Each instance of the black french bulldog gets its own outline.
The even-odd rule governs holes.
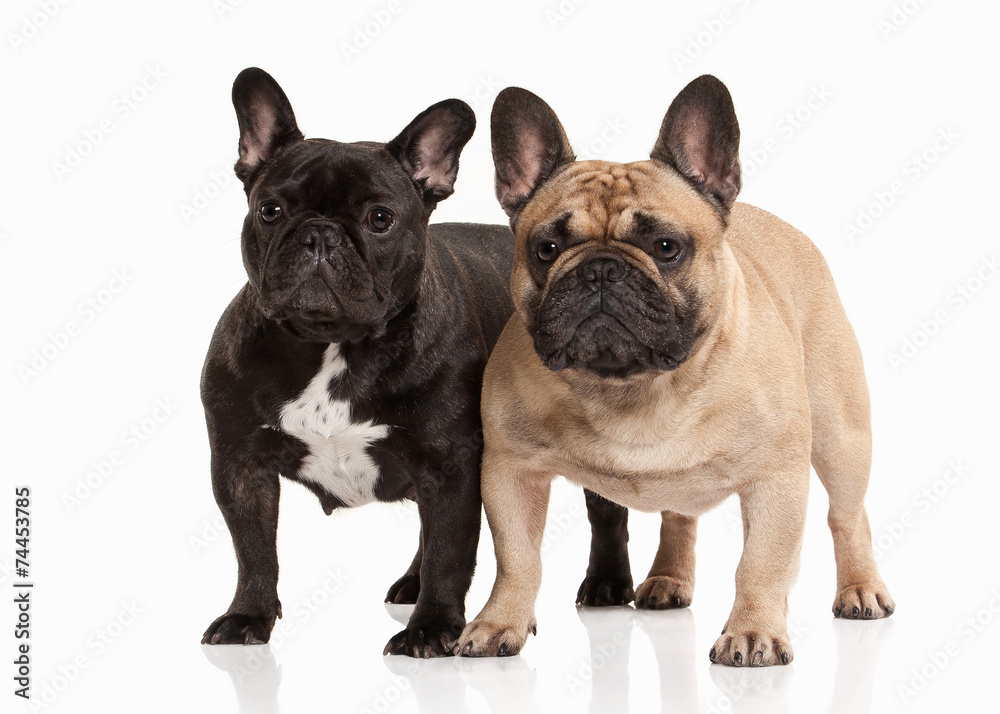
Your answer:
[[[232,535],[239,571],[235,596],[227,612],[207,627],[202,643],[266,643],[281,609],[277,593],[278,565],[276,547],[280,474],[313,490],[326,512],[376,501],[417,500],[422,539],[410,568],[388,591],[387,602],[417,603],[406,629],[389,640],[384,652],[426,657],[449,654],[465,623],[464,601],[472,577],[480,531],[481,382],[488,355],[513,310],[508,287],[515,243],[507,227],[464,224],[427,225],[433,208],[452,193],[461,151],[475,129],[472,108],[454,98],[429,107],[388,144],[304,139],[284,92],[268,73],[252,67],[238,75],[232,90],[241,135],[236,173],[244,185],[250,207],[241,233],[243,257],[249,280],[224,313],[216,329],[202,375],[202,393],[211,445],[213,491]]]

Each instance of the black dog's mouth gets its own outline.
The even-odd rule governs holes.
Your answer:
[[[340,294],[334,277],[321,265],[315,273],[282,292],[273,291],[266,295],[261,305],[265,316],[276,321],[295,335],[304,338],[332,342],[352,341],[377,334],[384,330],[385,314],[385,301],[372,291],[365,299],[344,300]]]
[[[296,336],[301,338],[326,342],[353,342],[372,335],[373,330],[370,326],[346,323],[329,314],[309,311],[301,314],[296,314],[277,320],[279,324]]]

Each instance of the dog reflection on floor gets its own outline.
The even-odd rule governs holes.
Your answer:
[[[270,645],[247,647],[214,647],[203,645],[202,649],[207,659],[217,668],[228,673],[235,690],[239,714],[279,714],[278,696],[278,690],[282,677],[281,667],[277,664]]]
[[[847,712],[863,714],[871,710],[878,664],[883,650],[895,626],[894,620],[888,619],[870,623],[839,619],[832,622],[836,639],[837,661],[832,700],[828,712],[832,714]]]
[[[702,663],[696,648],[696,632],[693,614],[689,608],[661,611],[636,610],[636,624],[649,639],[653,647],[660,679],[661,708],[663,712],[691,713],[700,712],[696,670]]]
[[[383,662],[402,686],[411,689],[419,714],[437,714],[448,711],[459,712],[473,711],[468,698],[470,690],[477,692],[484,700],[493,714],[512,712],[519,714],[539,714],[541,710],[537,701],[536,682],[536,671],[520,657],[472,659],[467,658],[409,659],[388,656]]]
[[[731,711],[735,714],[787,714],[790,710],[788,699],[788,694],[794,671],[793,667],[770,668],[730,668],[716,665],[709,668],[710,676],[713,683],[723,693],[714,695],[708,711]]]
[[[419,659],[388,657],[383,661],[401,689],[408,689],[416,701],[417,711],[423,714],[436,714],[447,711],[462,712],[471,711],[467,698],[470,688],[480,694],[493,713],[516,712],[520,714],[540,714],[536,688],[537,672],[520,657],[475,659],[463,658]],[[406,624],[413,606],[386,604],[385,608],[390,617],[398,622]]]
[[[572,692],[589,684],[591,693],[589,709],[590,714],[602,714],[629,711],[628,701],[630,685],[629,670],[632,628],[637,614],[631,607],[579,607],[576,612],[587,631],[589,643],[589,656],[582,660],[581,666],[572,668],[574,672],[567,680],[567,685]]]
[[[681,714],[718,711],[739,714],[779,714],[790,711],[788,698],[795,667],[734,669],[718,665],[707,665],[714,688],[703,703],[699,696],[698,679],[703,663],[697,652],[695,623],[692,610],[636,611],[629,607],[576,609],[586,631],[589,647],[581,656],[579,666],[548,662],[542,671],[518,656],[503,658],[447,658],[427,660],[388,657],[382,660],[392,675],[384,699],[391,704],[415,700],[418,712],[431,714],[443,711],[471,712],[470,691],[480,696],[494,713],[539,714],[538,675],[555,677],[570,695],[589,693],[589,713],[630,712],[633,630],[637,627],[651,643],[659,677],[660,711]],[[863,622],[836,619],[832,624],[836,647],[836,666],[828,714],[862,714],[871,711],[875,683],[882,652],[893,631],[893,621]],[[202,647],[208,661],[231,677],[240,714],[277,714],[282,670],[270,645],[255,647]],[[391,617],[405,623],[410,607],[386,605]],[[636,687],[645,690],[648,682],[636,681]],[[642,712],[651,711],[644,700]]]

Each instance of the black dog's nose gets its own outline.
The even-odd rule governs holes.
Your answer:
[[[340,233],[332,226],[309,225],[302,228],[299,232],[297,238],[301,244],[312,247],[322,246],[328,248],[332,248],[338,245],[341,239]]]
[[[629,265],[620,259],[603,257],[593,259],[585,263],[581,263],[576,270],[578,277],[585,283],[619,282],[625,279],[629,272]]]

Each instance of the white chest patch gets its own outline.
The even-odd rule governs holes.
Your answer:
[[[369,422],[358,423],[350,420],[350,402],[332,399],[329,390],[331,380],[346,369],[346,361],[341,357],[338,344],[330,344],[326,350],[320,370],[299,395],[282,408],[279,422],[281,430],[305,443],[309,451],[299,468],[298,477],[316,484],[349,506],[359,506],[375,500],[374,488],[379,476],[379,469],[366,451],[371,443],[387,436],[390,427]]]

